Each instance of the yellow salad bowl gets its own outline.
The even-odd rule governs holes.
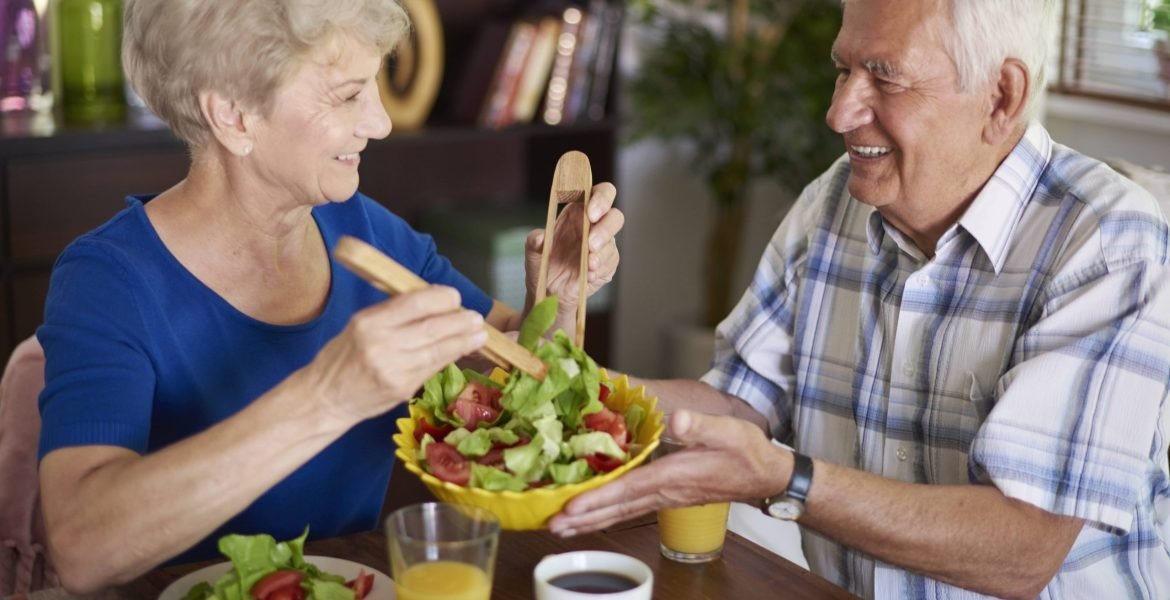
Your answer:
[[[662,411],[657,408],[657,397],[646,397],[644,385],[631,389],[627,376],[610,378],[606,370],[601,370],[602,381],[610,384],[612,391],[605,403],[610,409],[621,414],[632,404],[640,404],[647,414],[636,432],[631,432],[632,443],[641,445],[640,449],[628,462],[611,472],[597,475],[580,483],[529,489],[521,492],[505,491],[490,491],[462,486],[440,480],[424,470],[417,457],[419,445],[414,436],[415,425],[423,414],[412,405],[410,409],[410,418],[402,418],[397,421],[399,432],[392,437],[397,446],[396,455],[407,469],[419,477],[434,496],[442,502],[481,507],[491,511],[499,518],[502,528],[510,530],[531,530],[544,528],[551,517],[560,512],[570,499],[583,492],[603,485],[614,480],[645,461],[657,446],[664,428]],[[497,369],[492,375],[493,380],[502,381],[505,373]]]

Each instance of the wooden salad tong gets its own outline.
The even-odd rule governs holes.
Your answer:
[[[349,236],[342,236],[334,250],[334,257],[341,263],[375,287],[390,294],[400,294],[424,288],[430,284],[370,244]],[[483,326],[488,335],[486,345],[481,351],[487,358],[505,370],[514,366],[537,380],[543,381],[547,373],[547,365],[525,348],[510,339],[491,325],[485,322]]]
[[[570,151],[561,156],[556,166],[550,193],[544,240],[536,291],[535,302],[538,303],[546,297],[548,269],[553,246],[555,225],[559,204],[582,202],[582,223],[580,258],[578,280],[578,296],[575,344],[583,349],[586,317],[590,221],[588,215],[588,203],[593,187],[590,161],[584,153],[577,151]]]

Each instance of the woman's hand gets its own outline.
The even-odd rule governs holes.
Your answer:
[[[354,314],[345,330],[323,348],[308,369],[310,380],[327,411],[348,422],[357,422],[389,411],[414,394],[430,376],[452,362],[481,348],[487,339],[480,313],[461,308],[459,292],[449,287],[431,286],[422,290],[398,295]]]
[[[617,191],[613,184],[606,182],[595,185],[588,203],[588,214],[590,223],[587,295],[590,296],[612,279],[620,262],[615,237],[624,225],[624,216],[620,210],[613,207]],[[564,207],[556,221],[552,252],[550,257],[546,293],[560,297],[559,312],[564,315],[575,315],[578,295],[578,276],[580,269],[580,256],[583,203],[573,202]],[[530,308],[535,295],[541,258],[544,246],[544,230],[538,229],[528,234],[525,251],[526,285],[528,296],[525,313]]]
[[[659,509],[738,500],[752,500],[773,496],[783,490],[791,476],[792,456],[790,452],[771,443],[759,427],[749,422],[730,417],[707,415],[684,410],[674,414],[670,421],[670,436],[688,446],[685,450],[673,453],[639,468],[603,487],[583,493],[569,502],[563,512],[550,521],[549,528],[554,533],[565,536],[597,530]]]

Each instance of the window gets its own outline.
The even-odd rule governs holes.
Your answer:
[[[1050,86],[1053,91],[1117,101],[1170,111],[1170,44],[1167,40],[1170,29],[1165,17],[1170,16],[1170,0],[1063,0],[1061,13],[1058,17],[1056,47],[1051,54]]]

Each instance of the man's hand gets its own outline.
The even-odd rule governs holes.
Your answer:
[[[552,532],[564,536],[593,531],[658,509],[737,500],[752,500],[777,494],[785,488],[790,477],[792,465],[792,453],[771,443],[757,425],[736,418],[707,415],[684,410],[674,414],[670,421],[669,436],[686,444],[687,449],[656,460],[599,489],[584,493],[572,500],[562,513],[551,520],[549,527]]]

